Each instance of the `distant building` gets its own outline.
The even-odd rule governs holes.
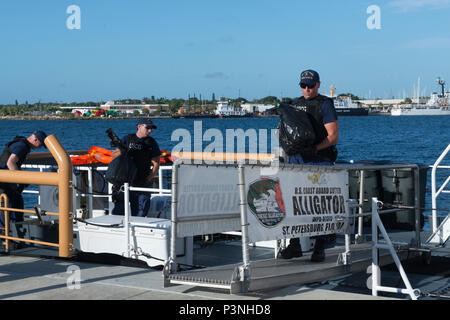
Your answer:
[[[136,110],[141,114],[143,113],[142,110],[145,109],[149,110],[149,113],[153,113],[157,111],[159,108],[163,111],[167,111],[169,106],[168,104],[117,104],[113,101],[109,101],[99,107],[102,109],[107,110],[115,110],[121,113],[125,113],[129,114],[134,113],[135,109]]]
[[[245,104],[241,104],[242,110],[246,113],[263,113],[267,111],[269,109],[274,108],[274,105],[257,104],[253,103],[247,103]]]

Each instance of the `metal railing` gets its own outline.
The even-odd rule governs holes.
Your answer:
[[[437,191],[436,180],[436,173],[437,169],[450,169],[450,166],[441,166],[440,164],[450,151],[450,143],[444,151],[436,161],[432,167],[431,179],[432,189],[432,232],[435,233],[438,227],[437,208],[437,199],[440,194],[445,193],[450,193],[450,190],[444,190],[444,189],[450,181],[450,174],[445,181]]]
[[[35,243],[59,248],[59,257],[71,257],[73,254],[73,222],[72,181],[72,166],[69,155],[59,142],[55,135],[51,135],[46,138],[44,142],[47,147],[58,164],[58,172],[44,172],[0,170],[0,182],[7,183],[12,183],[42,185],[57,186],[59,193],[59,212],[47,212],[48,215],[54,215],[59,217],[59,239],[58,243],[52,243],[9,236],[9,212],[32,213],[36,213],[36,210],[17,209],[8,207],[8,199],[6,195],[2,195],[3,205],[0,209],[5,216],[5,235],[0,235],[0,239],[5,239],[5,246],[8,251],[9,247],[9,240],[24,242]]]
[[[379,212],[383,206],[381,202],[379,202],[377,198],[372,198],[372,215],[371,213],[372,221],[372,266],[371,271],[372,273],[370,287],[373,296],[378,296],[378,292],[381,291],[393,293],[399,293],[409,295],[412,300],[416,300],[420,295],[420,291],[417,289],[413,289],[403,268],[399,258],[384,226],[379,215]],[[379,264],[379,249],[389,250],[404,283],[407,288],[398,288],[383,286],[381,284],[381,270]],[[384,242],[379,241],[379,231],[380,231],[383,238]]]

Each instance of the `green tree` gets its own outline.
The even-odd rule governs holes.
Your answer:
[[[173,99],[169,102],[169,112],[173,113],[177,113],[180,107],[182,107],[185,102],[184,99],[175,99],[177,98]]]

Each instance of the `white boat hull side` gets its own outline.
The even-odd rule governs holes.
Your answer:
[[[394,116],[408,116],[406,115],[413,116],[435,116],[450,115],[450,110],[446,110],[441,108],[429,108],[419,109],[413,108],[411,109],[392,109],[391,111],[391,115]]]

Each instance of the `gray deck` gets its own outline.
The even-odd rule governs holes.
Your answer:
[[[180,272],[169,276],[173,279],[183,279],[187,284],[164,287],[163,271],[152,268],[84,262],[74,259],[50,258],[57,255],[57,251],[52,249],[25,248],[15,251],[15,255],[0,255],[0,299],[17,299],[82,300],[89,299],[112,300],[120,299],[141,300],[244,300],[361,300],[407,298],[403,295],[383,294],[379,297],[372,297],[366,286],[367,275],[366,268],[371,263],[369,243],[352,246],[352,267],[336,264],[338,254],[344,250],[339,244],[334,248],[326,249],[326,261],[322,263],[310,263],[310,252],[300,258],[288,260],[273,259],[273,249],[257,247],[250,247],[250,275],[252,280],[246,294],[230,294],[231,280],[234,269],[242,263],[242,249],[239,241],[217,241],[211,244],[201,247],[197,244],[194,250],[194,264],[206,266],[209,268]],[[412,286],[426,293],[433,293],[435,296],[425,295],[420,299],[440,299],[450,296],[450,249],[446,247],[433,250],[434,259],[441,258],[437,267],[427,267],[418,260],[402,261]],[[401,286],[401,279],[395,267],[391,264],[382,269],[383,285]],[[70,289],[71,278],[70,268],[78,268],[81,279],[80,289]],[[206,280],[223,283],[224,288],[216,289],[200,286]],[[390,257],[382,255],[381,263],[385,265],[391,262]],[[404,258],[409,254],[405,251],[399,255]],[[401,234],[397,234],[397,240],[402,240]]]
[[[150,269],[76,262],[32,257],[0,255],[0,300],[385,300],[391,298],[381,297],[374,297],[364,294],[348,292],[337,292],[328,287],[312,287],[291,285],[282,289],[243,295],[234,295],[223,291],[182,285],[168,288],[163,288],[163,280],[161,271]],[[69,287],[72,282],[68,271],[75,266],[80,269],[81,281],[79,289]]]

